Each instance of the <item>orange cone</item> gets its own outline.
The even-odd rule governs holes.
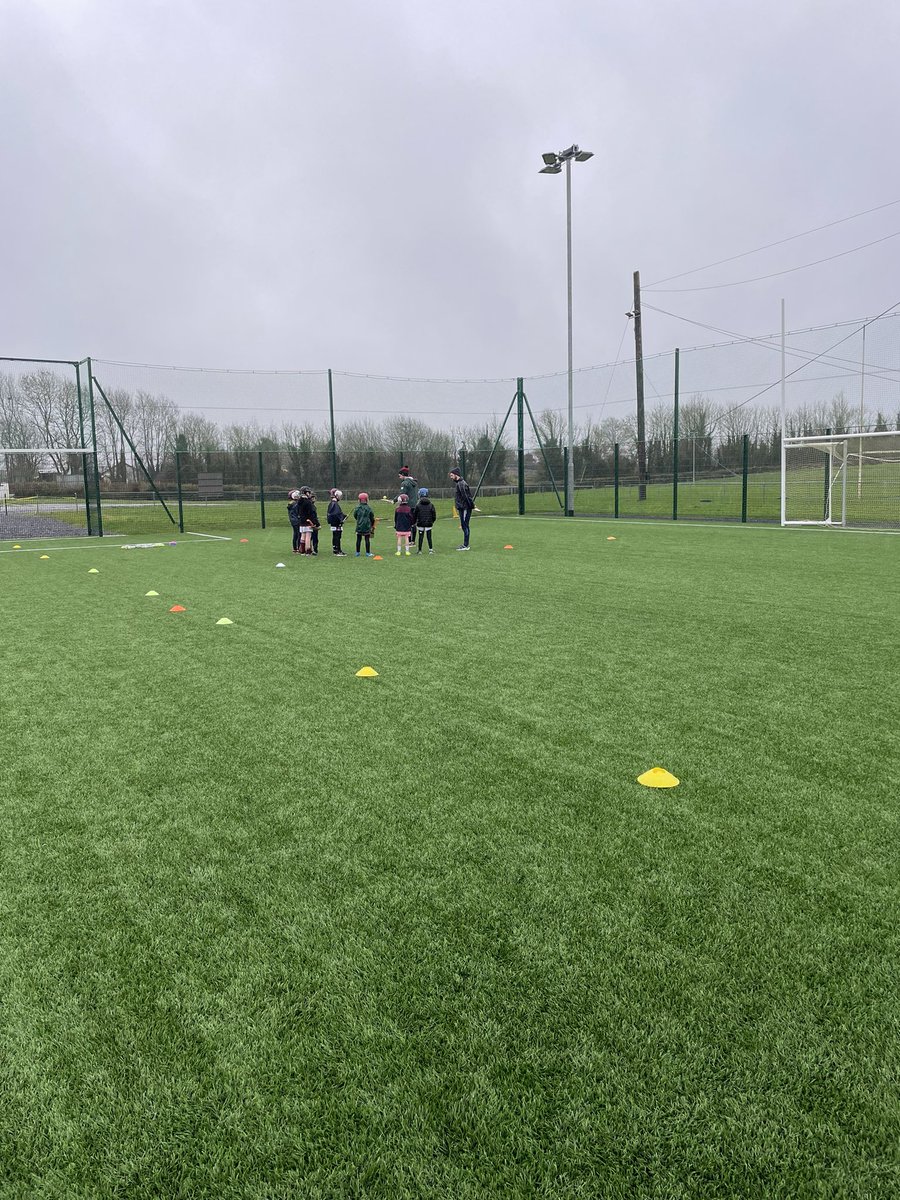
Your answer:
[[[186,608],[180,605],[176,605],[171,607],[169,611],[173,613],[178,613],[185,612]]]
[[[504,546],[505,551],[506,550],[510,550],[514,548],[511,544],[508,544]]]

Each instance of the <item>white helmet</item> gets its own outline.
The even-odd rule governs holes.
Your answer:
[[[332,489],[332,495],[335,500],[340,501],[343,497],[343,492],[339,489]]]
[[[290,500],[299,500],[300,496],[300,492],[297,490],[292,490],[289,495]]]

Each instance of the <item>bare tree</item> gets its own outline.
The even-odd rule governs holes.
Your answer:
[[[163,395],[155,396],[141,389],[134,396],[134,431],[131,436],[147,469],[154,478],[160,473],[167,453],[174,446],[178,419],[178,409],[170,399]]]
[[[18,390],[22,405],[27,412],[39,439],[48,448],[48,457],[56,471],[62,475],[70,470],[70,456],[58,452],[54,448],[80,444],[76,383],[45,369],[22,375]]]

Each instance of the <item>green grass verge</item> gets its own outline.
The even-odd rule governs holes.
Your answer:
[[[229,542],[130,552],[97,543],[0,555],[3,786],[0,790],[0,1195],[14,1197],[383,1197],[886,1197],[898,1194],[898,775],[896,635],[900,539],[876,534],[500,520],[477,520],[470,555],[453,554],[451,525],[438,526],[436,556],[395,560],[387,529],[375,539],[384,561],[291,558],[285,527]],[[681,777],[677,790],[644,790],[634,777],[657,764]],[[373,683],[354,678],[363,663],[381,672]]]

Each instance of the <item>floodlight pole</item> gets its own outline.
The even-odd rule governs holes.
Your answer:
[[[567,376],[568,422],[567,443],[568,449],[566,494],[568,498],[566,516],[574,516],[575,479],[574,470],[574,422],[573,383],[573,311],[571,190],[571,157],[565,159],[566,175],[566,216],[567,238]]]
[[[565,516],[574,516],[575,473],[574,450],[573,321],[572,246],[571,164],[573,159],[582,163],[593,157],[593,152],[582,150],[576,143],[566,150],[558,152],[548,152],[541,156],[545,164],[540,173],[559,174],[565,164],[566,184],[566,250],[567,272],[567,378],[568,412]]]

